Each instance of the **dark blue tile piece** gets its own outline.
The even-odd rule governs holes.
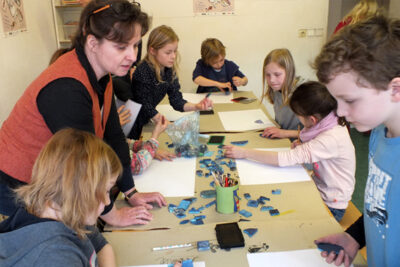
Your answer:
[[[240,213],[241,215],[246,217],[247,218],[252,216],[252,213],[246,210],[243,209],[239,211],[239,215]]]
[[[198,241],[197,244],[197,250],[200,251],[205,251],[210,250],[210,244],[208,240],[204,240],[206,241]]]
[[[248,142],[248,140],[244,140],[240,141],[232,141],[231,143],[232,145],[241,146],[245,146]]]
[[[270,198],[264,196],[260,196],[259,199],[265,201],[270,201]]]
[[[273,207],[271,206],[262,206],[260,210],[262,211],[266,211],[273,210]]]
[[[252,237],[256,232],[257,234],[258,229],[256,228],[246,228],[248,229],[244,229],[243,232],[245,233],[250,237]]]
[[[203,206],[197,209],[193,207],[187,212],[190,214],[199,214],[203,209],[204,211],[204,207]]]
[[[193,267],[193,259],[187,259],[183,261],[182,262],[182,267]]]
[[[276,190],[272,190],[272,194],[279,195],[277,194],[281,194],[281,189],[274,189]]]
[[[171,213],[175,212],[174,211],[177,207],[177,206],[173,204],[169,204],[168,207],[168,211]]]
[[[259,204],[258,201],[254,200],[248,200],[247,206],[257,208]]]
[[[204,190],[200,192],[200,196],[203,198],[207,198],[205,199],[211,198],[215,198],[216,196],[216,191],[214,190]]]
[[[211,206],[216,204],[216,200],[215,200],[213,201],[212,201],[205,205],[206,208],[212,207]]]
[[[181,219],[186,217],[186,214],[183,212],[177,212],[175,213],[174,213],[177,218]]]
[[[274,210],[270,210],[269,212],[271,216],[276,216],[280,214],[278,209],[272,209]]]

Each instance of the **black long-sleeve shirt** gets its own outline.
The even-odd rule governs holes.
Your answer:
[[[143,104],[128,138],[136,139],[140,138],[140,134],[143,126],[151,120],[157,113],[156,106],[161,102],[164,97],[168,94],[170,104],[175,110],[183,112],[184,110],[184,106],[187,102],[183,97],[180,91],[180,86],[178,78],[173,75],[171,68],[164,68],[161,77],[164,82],[159,82],[156,77],[155,71],[151,65],[145,60],[137,67],[132,78],[132,88],[133,100],[138,103]]]
[[[349,234],[359,243],[360,247],[360,248],[364,247],[366,243],[365,238],[364,223],[363,218],[363,214],[359,219],[350,226],[346,231]]]
[[[47,125],[51,132],[54,133],[63,128],[69,127],[95,133],[93,120],[92,105],[92,101],[88,91],[82,83],[72,78],[60,78],[48,84],[42,89],[37,98],[37,106]],[[105,129],[103,140],[112,147],[120,159],[123,166],[123,175],[117,182],[118,188],[124,192],[129,190],[134,187],[134,183],[131,172],[130,163],[129,149],[120,125],[119,119],[114,100],[112,100],[111,108]],[[80,62],[86,71],[92,86],[99,98],[100,107],[103,107],[105,89],[109,79],[109,75],[105,76],[98,81],[94,72],[82,48],[78,47],[76,50]],[[106,207],[104,213],[106,213],[111,210],[113,203]]]

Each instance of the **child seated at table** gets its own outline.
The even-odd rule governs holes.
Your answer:
[[[183,97],[180,91],[180,86],[177,71],[177,53],[179,38],[172,28],[165,25],[162,25],[152,30],[149,36],[147,46],[147,53],[144,59],[138,66],[132,78],[133,101],[142,104],[141,109],[128,137],[136,140],[139,139],[143,126],[151,120],[158,122],[163,116],[156,110],[156,106],[161,102],[164,97],[168,94],[170,104],[175,110],[183,112],[186,111],[207,110],[212,106],[212,102],[209,98],[205,98],[196,104],[187,102]]]
[[[57,132],[42,149],[33,167],[31,183],[16,189],[17,198],[21,204],[14,214],[0,224],[0,266],[98,266],[97,262],[111,266],[115,265],[114,254],[110,244],[105,240],[95,227],[89,232],[88,227],[96,224],[98,216],[103,212],[105,206],[110,203],[109,192],[122,172],[122,166],[119,159],[111,147],[94,135],[88,132],[69,128]]]
[[[201,58],[197,62],[194,70],[192,79],[198,85],[197,93],[220,92],[232,92],[232,90],[236,91],[238,86],[245,86],[248,82],[247,77],[240,71],[238,66],[233,62],[225,59],[226,54],[224,45],[217,39],[213,38],[209,38],[202,42],[201,49]]]
[[[290,106],[304,126],[299,135],[300,140],[294,142],[290,151],[275,152],[273,151],[263,151],[232,146],[225,146],[225,156],[233,158],[246,158],[258,161],[263,163],[282,167],[306,163],[312,164],[313,168],[313,173],[312,177],[319,191],[322,198],[337,221],[341,220],[352,196],[354,190],[355,180],[355,150],[351,140],[347,129],[337,116],[335,112],[337,108],[337,102],[329,93],[325,86],[317,82],[306,82],[298,87],[290,99]]]
[[[264,136],[270,138],[291,138],[291,140],[297,137],[297,130],[303,126],[290,108],[289,104],[289,99],[296,87],[300,85],[305,80],[300,77],[295,77],[295,66],[293,58],[289,50],[284,48],[272,50],[266,57],[263,64],[263,93],[261,101],[266,97],[267,99],[273,106],[275,114],[275,121],[279,124],[280,128],[274,127],[267,127],[262,134]]]

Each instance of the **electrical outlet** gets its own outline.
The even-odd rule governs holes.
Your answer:
[[[305,29],[299,29],[298,32],[298,37],[301,38],[305,38],[307,35],[307,30]]]

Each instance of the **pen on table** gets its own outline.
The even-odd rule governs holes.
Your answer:
[[[207,93],[208,94],[204,97],[206,98],[210,98],[209,97],[211,94],[211,92]]]
[[[184,244],[172,245],[157,247],[152,248],[153,251],[158,251],[172,249],[178,248],[182,248],[191,247],[192,245],[192,243],[186,243]]]

